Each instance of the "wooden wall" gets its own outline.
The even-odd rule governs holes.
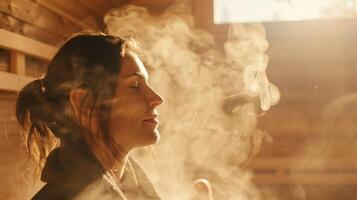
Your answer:
[[[1,176],[0,183],[1,188],[0,199],[18,200],[19,199],[27,199],[34,193],[34,185],[37,184],[33,178],[33,170],[30,168],[31,164],[28,159],[25,145],[25,140],[20,133],[20,129],[15,118],[15,107],[17,92],[23,85],[32,80],[31,76],[36,78],[45,72],[45,61],[20,53],[13,49],[0,49],[0,61],[1,65],[0,74],[0,159],[0,172]],[[3,44],[0,40],[0,46]]]
[[[282,95],[281,102],[259,120],[259,127],[266,130],[272,135],[273,142],[264,144],[260,153],[252,164],[257,168],[262,168],[259,163],[265,162],[273,172],[256,177],[256,181],[264,188],[274,185],[274,190],[281,199],[288,199],[292,197],[296,199],[357,199],[357,164],[354,159],[357,154],[357,128],[356,123],[357,105],[357,98],[353,98],[357,91],[357,38],[357,19],[346,19],[344,20],[333,20],[286,23],[269,23],[265,24],[270,44],[268,53],[271,59],[268,70],[268,77],[280,88]],[[293,195],[300,190],[300,194]]]
[[[265,115],[258,119],[258,127],[271,135],[263,144],[260,153],[253,158],[249,166],[254,172],[254,182],[263,192],[265,199],[326,199],[357,199],[357,163],[355,157],[357,153],[357,128],[356,124],[357,114],[357,99],[353,97],[357,95],[357,19],[343,19],[339,20],[308,21],[304,22],[283,22],[263,23],[266,29],[269,46],[268,54],[270,59],[267,71],[268,77],[281,91],[282,98],[278,105],[272,107]],[[213,25],[213,5],[204,0],[195,0],[194,5],[194,12],[198,25],[214,34],[217,41],[222,44],[227,38],[228,25]],[[325,122],[325,118],[333,119]]]
[[[35,78],[39,78],[46,69],[46,64],[56,50],[52,45],[56,45],[60,43],[73,32],[81,29],[75,24],[66,20],[61,16],[47,8],[29,0],[7,0],[5,1],[0,1],[0,152],[1,164],[0,171],[1,177],[0,184],[1,190],[0,199],[18,200],[21,199],[29,199],[37,188],[33,186],[35,184],[30,167],[23,138],[21,137],[20,130],[15,118],[15,113],[16,92],[25,84]]]
[[[1,1],[0,6],[0,12],[1,28],[17,33],[48,43],[52,44],[56,44],[60,42],[74,31],[79,31],[81,27],[67,20],[44,6],[29,0],[7,0],[5,1]]]
[[[329,109],[353,94],[357,91],[356,75],[357,71],[357,19],[327,21],[265,23],[270,48],[268,52],[270,59],[267,73],[270,80],[280,88],[282,95],[281,102],[259,119],[259,128],[266,130],[272,136],[270,142],[264,142],[261,151],[252,161],[250,166],[255,173],[254,181],[262,190],[265,198],[292,199],[323,199],[327,200],[338,199],[357,199],[357,163],[354,157],[357,152],[355,117],[353,105],[342,113],[331,112],[338,115],[334,123],[322,123],[322,115]],[[23,179],[27,175],[17,173],[26,161],[24,151],[20,144],[23,142],[18,133],[18,128],[14,120],[13,108],[18,88],[33,77],[38,77],[45,69],[48,61],[58,45],[74,32],[89,28],[97,30],[103,30],[102,17],[108,9],[127,3],[131,3],[149,7],[152,13],[159,13],[170,4],[172,0],[147,1],[143,0],[93,0],[89,1],[79,0],[4,0],[0,2],[0,145],[1,161],[0,174],[6,174],[0,181],[1,190],[0,199],[20,199],[23,194],[15,189],[22,187],[17,180]],[[214,34],[218,42],[222,43],[227,37],[227,25],[218,26],[213,24],[212,15],[213,11],[211,0],[193,0],[193,10],[198,26],[207,30]],[[15,40],[8,41],[9,33],[15,33]]]
[[[0,151],[1,163],[0,172],[1,176],[0,183],[1,188],[0,199],[10,199],[8,200],[22,199],[25,197],[27,192],[30,191],[30,185],[26,185],[32,183],[31,172],[28,168],[29,167],[26,156],[26,150],[23,139],[19,135],[19,128],[16,121],[14,117],[14,112],[16,96],[16,92],[9,92],[1,91],[0,94]]]
[[[106,12],[111,9],[126,4],[133,4],[148,7],[152,13],[160,13],[171,4],[174,0],[157,0],[153,1],[139,0],[93,0],[89,1],[81,0],[2,0],[0,3],[0,28],[8,30],[55,46],[61,44],[63,41],[74,33],[85,30],[104,31],[103,18]]]
[[[2,0],[0,3],[0,159],[0,173],[1,177],[0,184],[0,199],[15,200],[24,199],[28,199],[37,191],[41,184],[33,181],[29,163],[24,144],[24,140],[21,136],[19,127],[15,119],[15,106],[17,91],[34,78],[39,78],[46,70],[48,62],[54,54],[58,46],[73,34],[83,30],[103,31],[103,17],[108,10],[126,3],[132,3],[143,6],[151,6],[152,13],[158,13],[168,6],[172,1],[159,0],[154,3],[145,1],[109,0],[104,1],[100,0],[93,0],[89,1],[81,0]],[[38,187],[33,187],[35,183]]]

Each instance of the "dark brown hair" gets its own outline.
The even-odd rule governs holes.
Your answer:
[[[58,144],[58,141],[68,137],[84,138],[90,146],[101,140],[107,147],[112,150],[111,154],[118,156],[119,153],[114,150],[116,148],[110,148],[111,142],[109,135],[108,127],[111,108],[110,101],[114,95],[121,66],[122,57],[121,55],[126,41],[118,37],[101,34],[82,34],[71,38],[61,47],[49,64],[47,72],[43,78],[35,80],[29,83],[19,92],[16,107],[16,116],[18,121],[25,131],[29,155],[39,163],[41,168],[50,151]],[[87,95],[82,100],[82,106],[90,106],[90,117],[95,114],[98,122],[99,134],[90,134],[80,123],[76,122],[71,114],[71,107],[69,101],[70,90],[80,88],[85,90]]]

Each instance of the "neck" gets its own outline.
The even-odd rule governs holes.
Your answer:
[[[111,171],[115,177],[119,182],[121,181],[124,174],[126,168],[126,164],[128,160],[129,156],[129,152],[124,155],[121,156],[124,156],[120,159],[113,160],[111,167],[112,168],[107,169],[107,171]]]
[[[112,175],[119,183],[121,181],[125,171],[126,164],[130,154],[130,151],[119,148],[117,148],[113,147],[109,148],[105,145],[105,146],[100,147],[98,146],[94,146],[97,148],[93,149],[93,151],[96,156],[101,163],[105,171]]]

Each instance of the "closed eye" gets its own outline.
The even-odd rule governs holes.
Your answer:
[[[140,89],[139,85],[139,81],[137,80],[136,79],[133,83],[133,84],[130,85],[130,88],[138,90],[136,89]]]

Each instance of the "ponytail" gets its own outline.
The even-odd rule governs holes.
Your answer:
[[[27,84],[19,93],[17,98],[16,109],[16,117],[20,125],[23,129],[26,140],[29,157],[32,159],[42,168],[45,160],[50,151],[54,148],[57,142],[54,136],[51,132],[49,128],[49,124],[51,123],[51,117],[50,115],[51,111],[49,103],[46,99],[46,93],[45,88],[43,85],[43,79],[37,79]]]

